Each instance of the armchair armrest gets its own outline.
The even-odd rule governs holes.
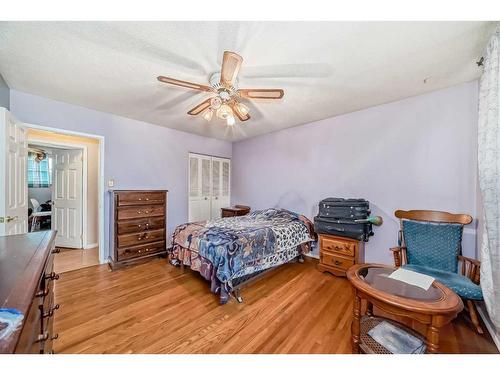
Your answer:
[[[406,247],[405,247],[397,246],[399,247],[394,247],[389,250],[393,252],[394,262],[395,266],[398,267],[406,263]]]
[[[458,258],[461,265],[461,274],[469,278],[474,283],[479,285],[480,281],[480,261],[460,255],[459,254]]]

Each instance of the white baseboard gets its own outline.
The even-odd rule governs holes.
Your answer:
[[[492,323],[486,310],[486,306],[482,302],[481,304],[477,304],[476,303],[479,314],[484,322],[486,327],[492,338],[499,351],[500,351],[500,332],[496,330],[495,326]]]
[[[98,247],[98,243],[93,243],[91,244],[86,244],[88,245],[84,246],[84,249],[89,249],[93,248]]]

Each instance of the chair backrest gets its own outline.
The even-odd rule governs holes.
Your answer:
[[[30,199],[30,200],[33,206],[33,212],[38,212],[40,207],[40,204],[37,199],[33,198]]]
[[[401,227],[399,237],[399,244],[406,247],[407,263],[412,264],[431,267],[437,269],[450,272],[457,272],[458,266],[458,256],[461,252],[461,246],[463,226],[472,222],[472,216],[464,214],[452,214],[447,212],[423,210],[417,210],[407,211],[397,210],[394,215],[400,219]]]

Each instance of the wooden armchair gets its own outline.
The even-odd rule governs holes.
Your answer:
[[[463,226],[472,223],[472,216],[464,214],[453,214],[439,211],[417,210],[405,211],[397,210],[394,215],[400,219],[399,246],[390,249],[393,254],[395,266],[426,274],[433,277],[453,290],[465,301],[472,322],[478,333],[483,334],[479,321],[475,301],[483,299],[480,285],[480,262],[476,260],[461,255],[461,243]]]

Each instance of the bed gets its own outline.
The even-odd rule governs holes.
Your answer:
[[[302,255],[310,251],[310,244],[314,237],[313,224],[305,217],[284,209],[271,208],[263,210],[255,211],[245,216],[224,218],[202,222],[189,223],[178,226],[173,233],[172,248],[169,256],[171,264],[189,267],[210,282],[212,292],[220,295],[220,303],[225,304],[232,295],[242,303],[240,292],[242,286],[264,272],[296,259],[301,259]]]

